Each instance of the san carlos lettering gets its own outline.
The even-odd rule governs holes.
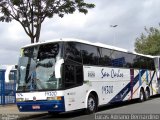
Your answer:
[[[100,78],[109,77],[110,75],[110,74],[106,72],[105,73],[103,68],[101,71],[102,77]]]
[[[124,77],[124,74],[122,73],[121,72],[119,68],[117,71],[115,69],[111,69],[111,71],[109,72],[107,72],[103,69],[101,69],[101,71],[102,77],[100,78],[110,77],[113,78],[120,78]]]
[[[120,72],[120,69],[117,70],[119,71],[114,71],[114,69],[112,69],[111,72],[111,77],[113,78],[118,77],[116,78],[121,77],[123,77],[123,73]]]

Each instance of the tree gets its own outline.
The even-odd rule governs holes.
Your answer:
[[[57,15],[62,18],[65,14],[72,14],[77,10],[81,13],[87,14],[88,13],[88,9],[93,8],[96,6],[93,4],[85,3],[84,0],[0,0],[0,21],[3,22],[10,22],[13,20],[15,20],[20,23],[24,30],[26,34],[30,37],[31,41],[31,43],[38,42],[39,40],[41,28],[41,26],[45,18],[51,18]]]
[[[147,34],[142,33],[140,37],[136,39],[135,46],[135,51],[139,53],[151,55],[160,55],[160,30],[157,28],[153,27],[147,28],[145,26],[145,29],[144,27],[145,31]]]

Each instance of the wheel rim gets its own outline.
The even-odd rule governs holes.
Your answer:
[[[150,96],[148,91],[146,91],[146,97],[148,100],[149,96]]]
[[[90,111],[94,111],[95,107],[95,101],[91,96],[88,100],[88,107]]]
[[[142,91],[140,94],[140,98],[142,102],[144,97]]]

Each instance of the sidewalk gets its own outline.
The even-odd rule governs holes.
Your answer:
[[[16,105],[14,104],[10,104],[12,105],[0,105],[0,114],[1,116],[0,117],[5,116],[7,117],[7,115],[11,116],[10,115],[17,117],[18,115],[18,118],[23,119],[23,120],[29,118],[27,119],[32,118],[38,116],[43,116],[43,115],[48,113],[46,112],[19,112],[19,111]]]

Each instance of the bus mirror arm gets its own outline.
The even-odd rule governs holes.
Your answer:
[[[55,77],[57,78],[61,78],[61,66],[64,62],[64,59],[61,59],[57,61],[55,65]]]
[[[8,66],[5,73],[5,82],[8,83],[10,79],[9,76],[10,72],[14,66],[15,65],[10,65],[12,66]]]
[[[15,69],[18,69],[18,65],[15,65]]]

